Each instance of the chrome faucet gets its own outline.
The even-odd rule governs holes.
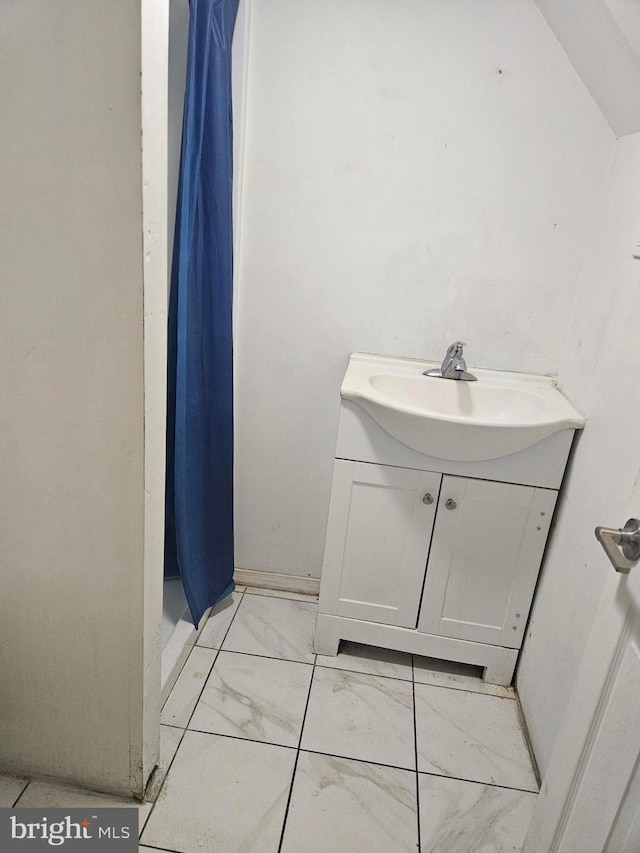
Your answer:
[[[450,345],[440,368],[431,369],[423,372],[423,375],[433,377],[457,380],[476,381],[476,377],[466,371],[466,365],[463,355],[463,347],[467,345],[459,340]]]

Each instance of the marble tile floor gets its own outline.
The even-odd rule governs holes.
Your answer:
[[[184,853],[369,853],[516,853],[521,850],[536,799],[537,785],[518,714],[515,691],[484,684],[475,669],[344,642],[336,659],[313,654],[312,641],[317,602],[312,596],[239,589],[212,613],[163,708],[160,768],[148,802],[140,807],[141,851]],[[0,777],[0,806],[89,805],[123,805],[121,800],[55,785]]]

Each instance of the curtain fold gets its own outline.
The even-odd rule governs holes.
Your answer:
[[[191,0],[184,120],[169,310],[165,576],[181,576],[195,626],[206,610],[233,591],[233,373],[232,346],[232,150],[231,44],[239,0]]]

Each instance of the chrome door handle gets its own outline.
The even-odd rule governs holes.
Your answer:
[[[599,526],[595,530],[595,536],[602,545],[609,559],[616,571],[627,574],[630,569],[640,558],[640,520],[631,517],[622,529],[616,529]]]

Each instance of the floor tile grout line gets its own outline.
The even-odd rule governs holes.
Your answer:
[[[290,784],[283,818],[283,822],[277,850],[280,853],[284,839],[289,811],[297,769],[300,752],[299,746],[296,751]]]
[[[197,728],[191,728],[183,730],[200,734],[209,735],[215,737],[219,737],[246,742],[260,744],[285,749],[298,751],[298,746],[278,743],[271,741],[258,740],[253,738],[244,737],[240,735],[235,735],[209,731]]]
[[[238,651],[231,649],[216,648],[204,646],[199,647],[201,648],[205,648],[213,651],[236,654],[252,657],[271,660],[288,662],[289,663],[299,663],[308,666],[313,666],[314,662],[295,660],[288,658],[281,658],[270,655],[259,654],[254,652],[248,652]]]
[[[433,687],[461,692],[472,693],[476,695],[482,695],[491,698],[515,701],[516,696],[503,696],[466,687],[462,687],[428,682],[416,681],[414,678],[414,683],[419,686]]]
[[[328,669],[334,671],[345,672],[358,675],[364,675],[385,678],[399,681],[411,684],[412,678],[406,678],[375,672],[366,672],[359,670],[349,669],[344,667],[328,665],[323,663],[316,663],[317,666],[323,669]]]
[[[322,752],[316,749],[304,748],[300,748],[300,751],[315,755],[325,756],[331,758],[368,764],[391,769],[403,771],[411,774],[415,772],[413,768],[390,764],[376,760],[359,758],[352,756],[326,752]]]
[[[447,779],[495,788],[502,790],[509,790],[524,793],[532,794],[537,796],[540,792],[537,790],[531,790],[531,789],[505,785],[500,785],[496,783],[465,778],[464,777],[450,776],[434,773],[427,771],[419,771],[420,775],[428,776],[440,779]]]
[[[290,788],[286,805],[280,839],[278,847],[278,853],[281,853],[281,851],[285,835],[289,811],[297,770],[299,758],[301,750],[301,744],[307,713],[309,706],[315,672],[317,657],[315,653],[313,663],[307,698],[301,724],[293,770]]]
[[[412,678],[413,723],[415,767],[416,803],[417,842],[417,852],[421,853],[421,836],[420,813],[420,788],[419,783],[418,760],[417,722],[417,710],[415,696],[415,687],[414,672],[415,666],[414,655],[411,656]]]
[[[166,723],[162,722],[161,725],[162,726],[170,728],[174,728],[183,731],[187,730],[186,729],[185,727],[178,725],[174,723]]]
[[[18,804],[20,800],[25,793],[27,789],[30,785],[32,780],[28,780],[14,802],[12,807],[10,808],[14,808],[18,807]]]

